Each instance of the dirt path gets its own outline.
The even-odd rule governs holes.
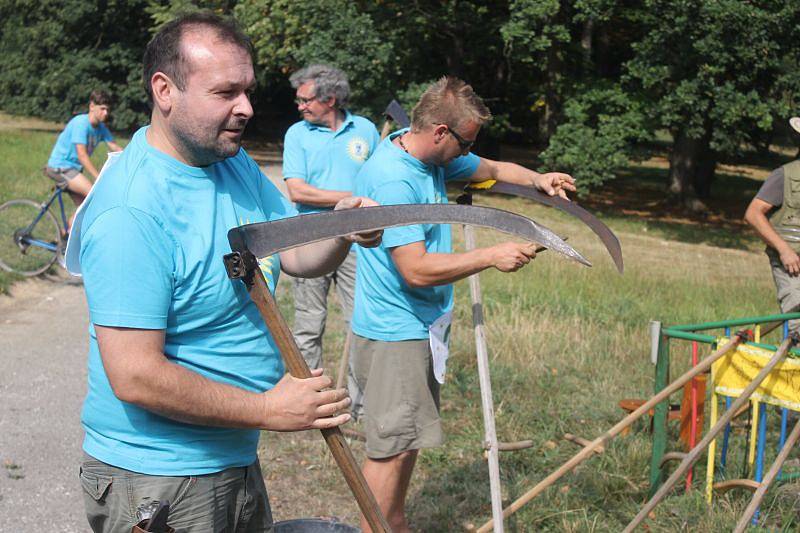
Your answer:
[[[82,431],[80,425],[80,410],[86,387],[87,313],[82,286],[60,275],[46,279],[37,279],[14,285],[11,297],[0,297],[0,433],[0,518],[0,532],[24,532],[43,531],[82,532],[88,530],[84,517],[77,467],[81,454]]]

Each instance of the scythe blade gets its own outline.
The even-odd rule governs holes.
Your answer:
[[[622,252],[619,240],[609,227],[596,217],[574,202],[566,200],[558,196],[550,196],[541,192],[533,187],[513,184],[491,180],[470,183],[465,186],[465,191],[472,193],[480,193],[484,192],[502,194],[527,198],[537,202],[560,210],[578,218],[588,226],[602,241],[621,275],[624,269]]]
[[[447,204],[402,204],[333,211],[303,215],[267,222],[245,225],[231,229],[227,234],[233,251],[249,251],[257,257],[263,257],[302,245],[355,233],[414,224],[449,223],[474,225],[490,228],[531,241],[558,252],[586,266],[592,266],[587,259],[549,229],[524,216],[493,208]]]

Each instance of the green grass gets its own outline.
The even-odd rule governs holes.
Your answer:
[[[48,199],[52,191],[54,183],[42,174],[42,169],[45,165],[59,130],[47,129],[36,123],[38,127],[26,129],[10,127],[0,127],[0,204],[12,199],[23,198],[39,201]],[[0,294],[8,292],[10,284],[23,278],[0,270]],[[103,142],[97,149],[91,158],[99,170],[106,157],[106,147]],[[74,206],[70,198],[65,195],[64,202],[69,217],[74,211]],[[7,125],[15,118],[0,114],[0,125]],[[57,204],[50,208],[60,223]],[[125,144],[118,139],[117,143]]]

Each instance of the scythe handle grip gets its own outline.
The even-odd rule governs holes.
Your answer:
[[[295,342],[291,331],[283,318],[259,268],[254,268],[252,272],[252,283],[246,283],[250,297],[256,305],[282,356],[286,367],[291,375],[298,378],[310,378],[311,373]],[[320,430],[348,485],[355,496],[360,509],[374,533],[390,533],[391,529],[382,514],[373,494],[369,488],[363,475],[340,429],[338,427]]]

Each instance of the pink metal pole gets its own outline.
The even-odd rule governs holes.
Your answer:
[[[691,382],[691,420],[690,443],[690,449],[694,447],[696,443],[697,433],[698,399],[697,396],[697,383],[696,378],[693,378]],[[698,345],[697,341],[692,341],[692,367],[694,368],[698,363]],[[693,466],[687,474],[686,483],[686,491],[690,491],[693,477]]]

